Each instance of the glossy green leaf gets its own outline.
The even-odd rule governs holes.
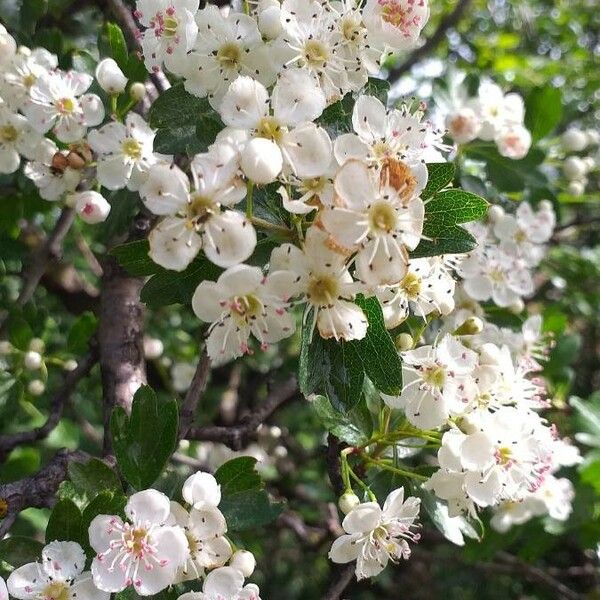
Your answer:
[[[78,507],[70,499],[62,499],[57,502],[53,509],[48,522],[45,536],[46,544],[56,540],[61,541],[73,541],[80,542],[82,538],[82,516]]]
[[[123,71],[127,70],[129,57],[126,42],[123,34],[119,26],[108,21],[100,30],[98,38],[98,48],[102,58],[112,58],[116,61],[118,65]]]
[[[381,79],[370,77],[368,80],[361,93],[367,95],[373,96],[377,98],[385,105],[387,104],[390,87],[390,82],[386,79]]]
[[[73,324],[68,334],[67,343],[67,349],[74,354],[82,354],[87,350],[90,339],[96,330],[98,321],[96,316],[90,312],[83,312],[76,320]]]
[[[443,189],[453,180],[455,172],[455,168],[453,163],[427,163],[428,177],[427,184],[419,196],[424,200],[431,198],[437,192]]]
[[[560,122],[562,118],[563,109],[562,104],[562,95],[560,89],[549,85],[535,88],[526,98],[526,105],[525,124],[526,128],[530,130],[533,140],[536,141],[549,135]]]
[[[129,243],[118,245],[111,249],[110,254],[116,258],[118,262],[130,275],[138,277],[149,276],[164,270],[152,260],[148,254],[149,250],[149,245],[147,240],[138,240]]]
[[[105,491],[121,491],[121,484],[115,471],[98,458],[91,458],[87,463],[71,462],[69,465],[69,477],[74,486],[90,498],[94,497],[99,493]]]
[[[34,539],[23,536],[15,535],[7,538],[0,540],[0,562],[3,562],[15,569],[25,564],[41,560],[41,554],[44,544]]]
[[[372,432],[372,422],[368,411],[363,403],[358,405],[350,411],[346,412],[340,412],[333,407],[330,402],[325,396],[320,395],[314,397],[310,403],[311,408],[315,411],[320,421],[326,429],[338,438],[349,445],[356,446],[365,443],[369,438]]]
[[[229,495],[247,490],[256,489],[262,489],[264,485],[260,476],[255,469],[257,460],[253,457],[249,456],[242,456],[228,461],[219,467],[215,473],[215,477],[221,486],[221,491],[222,495]]]

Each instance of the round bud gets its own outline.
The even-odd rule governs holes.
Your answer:
[[[484,323],[479,317],[473,316],[468,318],[458,327],[454,333],[457,335],[474,335],[480,333],[483,329]]]
[[[281,10],[279,6],[271,6],[259,12],[258,17],[258,26],[259,30],[264,37],[271,40],[277,38],[282,31],[281,18],[280,14]]]
[[[110,205],[104,197],[100,193],[93,191],[86,191],[75,194],[73,199],[75,207],[77,213],[84,222],[91,224],[96,224],[105,221],[111,209]]]
[[[77,369],[78,365],[77,361],[73,359],[70,359],[64,362],[63,369],[66,371],[73,371]]]
[[[286,447],[281,445],[277,445],[273,450],[273,453],[276,458],[284,458],[288,455],[288,451]]]
[[[110,94],[119,94],[123,92],[127,84],[127,79],[114,59],[110,58],[105,58],[98,65],[95,72],[95,76],[101,88],[106,92]]]
[[[267,184],[273,182],[277,177],[281,171],[283,164],[283,158],[279,147],[272,141],[265,138],[252,138],[245,146],[242,152],[240,164],[242,169],[247,177],[254,182],[258,184]]]
[[[39,396],[43,394],[45,390],[45,384],[40,380],[36,379],[31,381],[28,385],[28,391],[31,395],[35,396]]]
[[[600,144],[600,132],[599,130],[591,129],[587,129],[585,132],[586,137],[588,145],[596,145]]]
[[[27,351],[24,356],[24,365],[26,369],[31,370],[36,370],[40,368],[42,364],[42,358],[41,354],[35,351]]]
[[[280,438],[282,434],[282,432],[281,428],[276,426],[273,426],[269,428],[269,432],[272,438]]]
[[[29,344],[29,350],[39,353],[43,353],[45,348],[45,344],[43,340],[39,338],[32,338],[32,339]]]
[[[578,152],[582,150],[586,147],[588,142],[586,134],[580,130],[572,128],[564,132],[561,137],[561,142],[564,149],[568,151]]]
[[[586,172],[588,173],[594,170],[595,166],[596,166],[596,162],[593,156],[587,156],[582,159],[584,164],[586,168]]]
[[[584,161],[580,158],[576,156],[571,156],[566,158],[563,164],[563,171],[566,177],[570,180],[575,180],[579,179],[585,175],[587,170]]]
[[[405,351],[409,350],[413,348],[414,342],[413,338],[410,334],[406,333],[401,333],[396,336],[395,341],[395,346],[398,351]]]
[[[254,556],[251,552],[244,550],[238,550],[231,557],[229,565],[243,574],[245,578],[250,577],[254,572],[256,565],[256,561]]]
[[[66,157],[67,163],[70,168],[77,170],[82,170],[86,165],[86,161],[78,152],[70,151]]]
[[[140,82],[134,82],[131,86],[129,90],[130,97],[135,101],[139,101],[143,100],[146,94],[146,88],[144,84]]]
[[[495,222],[502,218],[505,214],[504,209],[500,206],[496,205],[492,205],[488,210],[488,217],[490,221]]]
[[[164,346],[161,340],[156,338],[145,337],[143,341],[144,355],[147,360],[153,360],[158,358],[162,355],[164,350]]]
[[[347,514],[349,513],[360,504],[360,500],[352,491],[346,492],[340,496],[338,501],[338,505],[342,513]]]
[[[515,314],[520,314],[524,309],[524,305],[525,307],[523,300],[519,298],[512,304],[508,307],[510,311],[514,313]]]
[[[540,201],[539,206],[541,210],[545,211],[549,211],[553,210],[553,206],[551,201],[550,201],[546,199]]]
[[[575,196],[580,196],[584,194],[585,188],[584,184],[580,181],[571,181],[568,185],[567,190],[570,195]]]
[[[5,356],[11,353],[13,348],[11,343],[7,341],[3,340],[4,341],[0,341],[0,356]]]

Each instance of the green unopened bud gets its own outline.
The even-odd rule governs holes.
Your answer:
[[[130,87],[129,92],[130,96],[134,101],[139,102],[145,97],[146,93],[146,89],[144,84],[140,82],[134,82]]]
[[[410,334],[406,333],[400,333],[395,339],[395,346],[398,351],[405,351],[409,350],[413,348],[414,342],[413,338]]]
[[[349,491],[344,493],[338,500],[338,505],[343,514],[347,514],[360,504],[360,500],[353,492]]]
[[[483,329],[483,321],[478,317],[472,316],[465,320],[454,332],[455,335],[474,335],[480,333]]]

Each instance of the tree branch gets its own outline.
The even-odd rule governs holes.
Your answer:
[[[29,444],[42,439],[48,436],[58,424],[62,416],[65,404],[75,389],[80,380],[87,376],[97,361],[97,351],[94,347],[79,363],[76,369],[66,374],[63,383],[52,398],[50,409],[50,413],[45,423],[41,426],[32,430],[26,431],[0,436],[0,462],[4,461],[9,452],[18,446],[25,444]]]
[[[448,30],[456,26],[470,4],[470,0],[458,0],[454,10],[443,18],[440,22],[437,28],[431,37],[427,39],[425,43],[410,54],[404,62],[397,67],[390,70],[388,76],[388,80],[392,81],[398,78],[409,70],[416,63],[426,56],[442,42]]]
[[[336,567],[336,572],[328,590],[323,600],[339,600],[347,587],[351,582],[353,578],[355,570],[355,563],[353,562],[341,567]]]
[[[327,439],[328,444],[327,446],[326,457],[327,469],[330,481],[334,490],[338,496],[342,494],[344,490],[344,483],[341,475],[340,456],[340,444],[338,438],[330,433]]]
[[[278,385],[276,389],[270,393],[266,400],[251,413],[248,417],[237,424],[228,427],[216,426],[190,427],[185,438],[193,440],[221,442],[236,451],[243,448],[255,436],[258,426],[268,419],[281,406],[292,399],[298,392],[297,380],[293,377]]]
[[[179,432],[179,439],[185,438],[193,422],[199,402],[206,388],[211,367],[210,360],[207,353],[206,347],[204,347],[202,352],[193,378],[180,409]]]

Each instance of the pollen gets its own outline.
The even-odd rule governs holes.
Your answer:
[[[14,126],[10,125],[5,125],[0,127],[0,142],[6,143],[10,143],[15,141],[18,137],[18,131]]]

